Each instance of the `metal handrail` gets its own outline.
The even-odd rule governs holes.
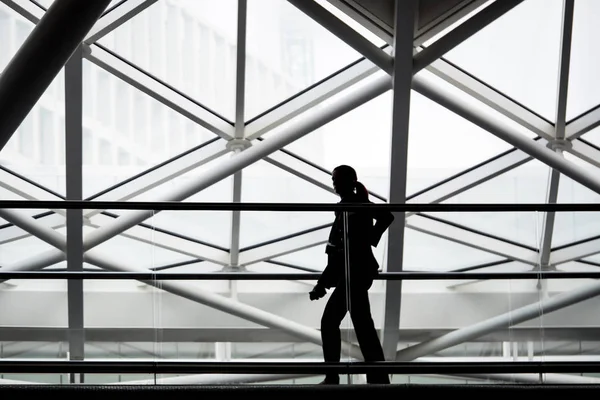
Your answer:
[[[132,210],[161,211],[165,210],[176,211],[260,211],[283,212],[320,212],[370,210],[383,210],[393,212],[409,212],[413,213],[430,212],[595,212],[600,211],[600,203],[518,203],[468,203],[464,204],[442,203],[416,203],[400,204],[378,203],[260,203],[214,202],[116,201],[58,200],[0,200],[0,209],[77,209]]]
[[[600,362],[540,362],[536,361],[502,362],[346,362],[335,363],[315,362],[275,362],[261,361],[253,362],[157,361],[82,361],[74,360],[46,361],[42,360],[20,361],[0,360],[0,373],[109,373],[132,374],[214,374],[323,374],[329,372],[344,374],[359,374],[376,371],[392,374],[455,374],[459,373],[478,374],[509,373],[600,373]]]
[[[60,280],[64,279],[83,280],[126,280],[131,279],[147,281],[164,280],[232,280],[248,281],[299,280],[316,280],[321,277],[321,273],[271,273],[237,272],[193,273],[151,272],[126,272],[100,271],[96,272],[84,271],[4,271],[0,270],[0,279],[37,279]],[[535,271],[513,272],[427,272],[405,271],[403,272],[385,272],[377,275],[374,280],[463,280],[467,279],[478,280],[526,280],[549,279],[600,279],[600,271],[583,271],[579,272],[561,271]]]

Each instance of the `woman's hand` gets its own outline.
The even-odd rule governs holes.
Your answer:
[[[325,288],[319,285],[316,285],[310,293],[309,291],[309,297],[311,301],[317,300],[325,296],[326,292]]]

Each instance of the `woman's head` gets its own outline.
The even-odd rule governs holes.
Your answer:
[[[360,196],[362,201],[368,201],[368,192],[364,185],[358,181],[356,171],[351,167],[347,165],[340,165],[333,170],[332,179],[335,192],[342,197],[355,193]]]

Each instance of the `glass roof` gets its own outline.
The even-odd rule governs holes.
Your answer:
[[[418,75],[483,118],[478,125],[415,89],[411,90],[406,169],[391,171],[394,92],[390,90],[324,123],[319,118],[340,104],[340,99],[353,100],[384,74],[349,45],[285,0],[248,0],[246,30],[238,36],[238,4],[237,0],[161,0],[120,20],[95,43],[86,43],[90,50],[82,61],[82,195],[84,199],[143,201],[287,203],[336,203],[339,199],[332,191],[331,170],[340,163],[354,165],[373,202],[389,202],[391,178],[406,173],[406,193],[411,203],[547,203],[556,184],[550,166],[522,152],[502,138],[497,129],[544,146],[556,138],[561,92],[566,98],[565,150],[548,146],[578,170],[597,178],[600,165],[600,100],[596,73],[600,59],[593,38],[599,36],[594,18],[600,10],[596,0],[576,1],[568,79],[561,82],[559,71],[564,61],[562,0],[529,0],[519,5],[443,55],[446,75],[427,68]],[[98,245],[93,254],[106,254],[105,264],[94,257],[86,260],[85,268],[164,270],[183,272],[321,272],[327,263],[324,247],[333,212],[248,212],[180,211],[151,210],[144,219]],[[592,248],[600,233],[598,213],[557,213],[553,221],[549,214],[532,212],[474,213],[446,213],[408,215],[402,243],[391,243],[386,236],[374,251],[382,270],[390,270],[389,249],[403,244],[402,269],[412,271],[530,271],[540,267],[540,258],[549,256],[549,268],[573,271],[600,268],[600,253]],[[65,74],[62,70],[0,153],[0,198],[5,199],[65,199],[70,173],[66,168],[65,136]],[[305,293],[311,282],[253,282],[204,281],[193,287],[247,302],[285,314],[286,300]],[[0,223],[0,268],[28,265],[29,258],[53,249],[47,242],[1,218]],[[42,17],[44,11],[38,7],[28,19],[0,1],[0,73],[8,64],[35,26],[28,20]],[[507,302],[527,303],[518,293],[523,290],[529,300],[541,295],[532,279],[505,296],[499,283],[469,284],[468,292]],[[113,227],[136,213],[124,210],[84,210],[84,237]],[[575,179],[559,174],[557,203],[598,203],[600,195]],[[234,172],[231,168],[249,149],[299,131],[305,135]],[[167,296],[158,300],[152,291],[150,311],[140,318],[154,327],[182,322],[160,314],[162,309],[192,307]],[[438,281],[406,285],[402,295],[411,298],[414,314],[419,293],[454,294],[459,285]],[[32,221],[66,236],[65,210],[26,210]],[[255,324],[205,306],[211,321],[196,315],[187,328],[196,323],[209,330],[213,320],[254,328]],[[88,289],[138,292],[140,283],[127,282],[112,287],[109,281],[90,283]],[[304,324],[319,323],[313,308],[294,317]],[[581,281],[552,282],[555,291],[579,287]],[[63,288],[63,282],[46,286],[17,281],[22,288]],[[244,63],[243,86],[236,86],[238,67]],[[112,2],[110,14],[132,4]],[[238,54],[238,37],[246,40],[245,53]],[[327,8],[341,17],[344,9],[328,3]],[[66,268],[65,260],[45,267]],[[273,301],[272,293],[283,296],[281,303]],[[180,288],[186,300],[194,296]],[[376,287],[379,296],[385,289],[383,284]],[[369,40],[381,47],[381,38]],[[542,246],[550,233],[550,246]],[[46,8],[50,0],[38,2]]]

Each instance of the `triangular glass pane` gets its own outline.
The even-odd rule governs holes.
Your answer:
[[[248,6],[247,29],[245,119],[250,119],[325,78],[362,57],[361,55],[330,32],[287,1],[277,0],[249,0]]]
[[[493,203],[505,203],[509,204],[522,203],[545,203],[548,189],[550,168],[536,159],[518,167],[446,200],[442,203],[462,204]],[[483,233],[492,235],[534,248],[538,247],[541,231],[542,215],[538,213],[514,212],[437,212],[430,215],[479,231]]]
[[[600,213],[596,212],[556,212],[555,217],[554,228],[552,242],[553,247],[560,246],[591,237],[600,235]],[[557,203],[600,203],[600,195],[592,190],[564,175],[560,175],[559,188]],[[598,176],[598,168],[565,152],[565,158],[569,161],[577,165],[589,173]]]
[[[94,248],[99,252],[103,252],[107,254],[118,254],[119,263],[132,269],[132,270],[141,268],[148,269],[152,269],[182,261],[190,260],[192,258],[165,248],[152,241],[146,242],[134,239],[131,234],[133,232],[127,229],[124,234],[110,239]],[[95,228],[85,227],[85,234],[92,232]],[[152,223],[152,218],[145,222]]]
[[[158,1],[100,40],[99,43],[162,81],[196,100],[215,112],[229,119],[234,119],[235,100],[237,8],[237,0],[179,0],[175,2]]]
[[[560,46],[562,0],[529,0],[523,2],[446,54],[444,58],[518,102],[549,120],[554,121],[555,113]]]
[[[285,149],[329,171],[341,164],[347,164],[352,166],[356,169],[359,179],[369,190],[378,195],[387,198],[389,190],[390,165],[391,109],[392,93],[387,92],[336,119],[288,145]],[[268,140],[269,136],[276,133],[268,133],[263,136]],[[353,95],[351,91],[343,96]]]
[[[476,165],[513,147],[508,143],[416,92],[412,90],[411,101],[407,180],[407,194],[412,194]]]
[[[581,137],[582,140],[589,143],[594,146],[600,149],[600,126],[586,133],[582,136]]]
[[[20,239],[11,241],[0,244],[0,267],[9,267],[19,262],[25,261],[38,254],[54,249],[54,247],[37,237],[32,235],[28,235],[25,231],[20,228],[15,228]]]
[[[214,134],[139,90],[84,59],[83,64],[84,91],[83,96],[83,141],[82,146],[83,156],[83,192],[84,198],[117,184],[135,175],[216,137]]]
[[[159,211],[152,219],[147,221],[150,225],[212,246],[216,246],[224,251],[230,248],[231,232],[231,211],[207,211],[203,210],[191,211]],[[228,177],[215,184],[188,198],[184,202],[202,203],[207,202],[232,202],[233,177]],[[160,189],[160,193],[167,193],[189,182],[197,177],[201,176],[202,170],[193,174],[188,174],[164,184]]]
[[[65,137],[64,68],[59,73],[39,100],[33,107],[27,116],[0,153],[0,164],[21,175],[63,196],[65,192]],[[4,68],[29,34],[33,28],[32,24],[12,11],[6,9],[4,5],[0,5],[0,43],[7,46],[7,52],[2,49],[0,57],[0,71]]]
[[[64,98],[64,69],[62,69],[29,113],[0,153],[0,164],[21,175],[63,196],[65,192],[65,145]],[[0,42],[2,46],[0,53],[0,71],[2,71],[29,35],[33,29],[34,25],[4,5],[0,3]]]
[[[188,244],[195,242],[200,246],[204,245],[215,248],[221,251],[228,251],[230,244],[231,232],[231,211],[207,211],[203,210],[193,211],[172,211],[166,210],[157,212],[143,222],[148,226],[171,236],[174,241],[179,237]],[[218,167],[231,154],[226,154],[217,159],[171,179],[140,194],[131,200],[135,201],[150,202],[160,199],[169,199],[173,193],[201,178],[210,170]],[[183,202],[232,202],[232,178],[228,177],[183,200]],[[110,210],[110,213],[119,216],[130,213],[132,211]],[[107,223],[113,223],[107,218],[102,218],[96,225],[101,227]]]
[[[504,259],[496,255],[448,240],[424,233],[413,229],[407,228],[404,235],[404,248],[403,269],[415,271],[448,271],[501,260]]]
[[[600,68],[600,52],[595,40],[589,38],[597,38],[600,34],[600,28],[597,18],[600,12],[600,2],[593,0],[579,0],[575,2],[571,49],[571,58],[567,110],[567,121],[600,104],[600,83],[597,77],[597,73]]]
[[[261,203],[336,203],[340,200],[338,196],[275,166],[262,160],[244,169],[242,175],[242,202]],[[333,213],[329,212],[289,212],[249,211],[241,213],[240,234],[240,244],[242,248],[295,233],[322,225],[332,223],[334,218]]]
[[[325,245],[320,245],[288,254],[273,259],[273,261],[279,262],[312,269],[320,271],[324,270],[327,263],[327,256],[325,252]]]
[[[14,11],[2,2],[0,2],[0,43],[2,43],[2,47],[0,53],[0,72],[3,70],[14,55],[34,28],[34,24],[29,21]]]

